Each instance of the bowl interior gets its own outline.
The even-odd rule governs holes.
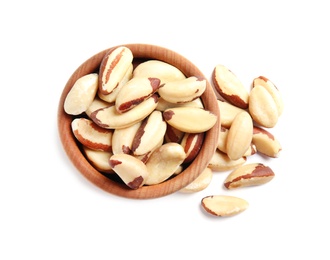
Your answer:
[[[89,73],[98,72],[99,67],[103,57],[108,51],[117,47],[117,46],[104,50],[91,57],[78,67],[74,73],[72,74],[64,88],[60,98],[58,110],[58,126],[59,136],[66,154],[74,165],[87,179],[100,188],[110,193],[123,197],[141,199],[161,197],[177,191],[189,184],[198,176],[207,165],[213,154],[217,145],[219,124],[219,120],[213,128],[206,132],[202,148],[195,159],[183,172],[172,178],[162,183],[156,185],[144,186],[135,190],[131,189],[116,179],[112,179],[96,170],[87,160],[81,151],[79,145],[76,141],[71,129],[72,116],[65,113],[64,108],[64,102],[67,95],[77,79]],[[168,49],[159,46],[144,44],[124,44],[120,46],[124,46],[130,48],[134,56],[134,62],[153,59],[164,61],[180,69],[187,77],[194,76],[205,78],[207,82],[207,86],[205,91],[201,97],[205,108],[215,114],[220,118],[216,97],[209,82],[197,67],[184,57],[177,53]]]

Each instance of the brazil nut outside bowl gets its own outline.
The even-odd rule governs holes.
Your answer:
[[[94,168],[86,158],[79,143],[72,132],[71,123],[74,117],[68,114],[64,110],[64,103],[67,95],[76,81],[83,76],[92,73],[98,73],[101,62],[106,53],[116,48],[117,46],[104,50],[91,57],[79,66],[67,81],[60,98],[58,110],[58,129],[61,142],[66,153],[70,160],[83,176],[84,176],[91,182],[105,191],[115,195],[128,198],[143,199],[162,197],[173,193],[181,189],[189,184],[198,177],[205,167],[206,168],[213,155],[217,145],[220,115],[216,97],[209,82],[198,68],[183,56],[173,51],[160,46],[145,44],[124,44],[119,46],[127,46],[133,54],[134,58],[133,63],[149,60],[159,60],[174,66],[183,72],[186,77],[194,76],[206,79],[206,88],[201,98],[205,109],[216,115],[218,119],[216,124],[206,132],[202,146],[198,154],[192,162],[179,174],[161,183],[153,185],[145,185],[137,189],[131,189],[117,178],[112,178]]]

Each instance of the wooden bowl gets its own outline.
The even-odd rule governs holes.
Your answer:
[[[89,73],[98,72],[101,61],[105,54],[110,50],[119,46],[117,46],[104,50],[96,54],[79,66],[69,79],[65,86],[60,98],[58,110],[58,129],[61,142],[67,155],[76,168],[90,181],[97,186],[105,191],[122,197],[140,199],[154,198],[161,197],[176,192],[190,183],[197,178],[202,171],[208,164],[217,146],[218,135],[220,116],[216,97],[208,80],[206,89],[201,97],[205,108],[218,116],[218,121],[214,127],[207,131],[205,136],[204,141],[199,153],[192,163],[181,173],[174,177],[156,185],[144,186],[135,190],[128,187],[123,183],[115,179],[110,178],[95,169],[84,156],[81,150],[81,146],[77,142],[71,130],[71,124],[73,116],[66,114],[64,110],[64,102],[68,93],[77,79]],[[154,59],[166,62],[180,69],[187,77],[192,76],[205,77],[197,67],[184,57],[173,51],[159,46],[144,44],[122,44],[131,50],[134,56],[134,60],[145,60]]]

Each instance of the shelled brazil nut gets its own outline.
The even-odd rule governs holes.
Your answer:
[[[218,64],[214,69],[212,75],[212,79],[214,90],[218,96],[218,103],[221,114],[221,126],[219,129],[219,139],[217,148],[208,166],[213,171],[223,172],[227,171],[229,172],[223,183],[224,187],[229,190],[250,186],[255,186],[262,185],[269,182],[274,178],[275,174],[271,168],[261,163],[246,163],[249,157],[258,154],[273,158],[277,158],[282,148],[278,139],[267,128],[274,128],[283,112],[284,104],[281,94],[275,84],[265,77],[261,76],[254,78],[251,85],[250,93],[234,73],[222,64]],[[249,204],[244,200],[237,197],[221,195],[217,194],[204,197],[201,201],[203,207],[208,213],[218,216],[233,216],[245,210]],[[198,187],[200,180],[199,178],[189,185]],[[203,185],[204,189],[208,186]]]

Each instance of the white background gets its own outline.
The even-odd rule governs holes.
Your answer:
[[[1,45],[0,52],[1,78],[1,151],[0,196],[0,259],[222,259],[330,259],[329,244],[329,195],[329,75],[330,43],[328,1],[142,1],[30,1],[1,2],[0,7]],[[280,140],[283,150],[279,158],[266,160],[255,156],[253,160],[263,162],[272,168],[276,176],[271,182],[261,186],[227,192],[222,185],[227,173],[215,173],[211,184],[207,189],[190,195],[177,193],[162,198],[146,200],[132,200],[106,193],[86,180],[73,166],[64,153],[57,131],[57,111],[59,99],[67,80],[79,65],[94,54],[109,47],[126,43],[147,43],[163,46],[179,53],[195,63],[208,78],[216,64],[224,64],[234,72],[248,88],[253,78],[262,75],[268,77],[281,91],[285,104],[284,112],[275,128],[270,131]],[[246,199],[250,205],[246,211],[233,217],[219,218],[204,213],[199,203],[203,196],[215,194],[235,195]]]

